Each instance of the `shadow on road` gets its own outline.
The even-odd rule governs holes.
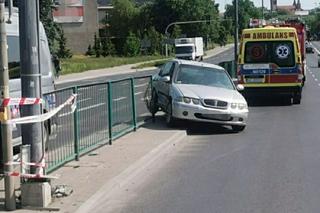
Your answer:
[[[187,135],[216,135],[231,134],[235,134],[235,133],[231,128],[224,126],[214,124],[210,123],[204,123],[190,122],[187,126],[186,131]]]
[[[163,115],[159,115],[155,117],[155,122],[149,121],[142,125],[142,127],[155,130],[185,130],[188,136],[189,135],[214,135],[227,134],[231,134],[235,133],[231,128],[215,124],[202,122],[195,122],[183,120],[179,120],[175,123],[174,127],[167,127],[166,123],[165,122],[165,118]]]

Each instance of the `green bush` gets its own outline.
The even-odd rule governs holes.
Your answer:
[[[138,37],[136,35],[131,32],[130,32],[126,40],[124,47],[124,52],[126,56],[130,56],[130,57],[139,55],[140,49],[140,41]]]

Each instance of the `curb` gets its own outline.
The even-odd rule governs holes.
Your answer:
[[[140,174],[153,164],[159,160],[162,159],[165,154],[169,152],[173,144],[177,145],[177,144],[181,143],[186,136],[186,131],[180,131],[175,133],[161,144],[152,150],[147,154],[134,163],[121,173],[113,178],[104,185],[93,195],[77,209],[76,213],[83,213],[90,212],[91,210],[96,208],[96,204],[102,201],[107,201],[114,194],[116,190],[123,188],[127,184],[129,184],[132,179],[139,176]]]

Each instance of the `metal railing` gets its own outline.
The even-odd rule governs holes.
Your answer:
[[[66,163],[72,160],[78,160],[80,156],[102,145],[109,144],[114,140],[129,132],[134,130],[144,123],[145,120],[152,117],[145,104],[146,99],[150,99],[150,91],[152,80],[152,76],[144,76],[142,77],[130,78],[114,81],[78,86],[59,90],[43,95],[49,97],[48,100],[55,100],[48,103],[50,107],[58,106],[64,101],[73,94],[77,94],[76,104],[77,108],[73,111],[69,108],[65,108],[57,114],[51,120],[50,125],[53,130],[46,145],[46,152],[47,172],[51,172]]]

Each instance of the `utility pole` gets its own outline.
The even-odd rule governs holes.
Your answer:
[[[14,177],[10,176],[10,174],[13,170],[12,166],[13,158],[12,136],[12,132],[11,125],[6,121],[10,119],[10,110],[9,106],[0,108],[1,132],[1,138],[3,155],[4,173],[8,175],[5,176],[5,209],[11,211],[16,209],[15,196]],[[0,31],[1,35],[0,42],[1,53],[0,58],[0,99],[9,98],[9,78],[8,61],[7,42],[6,27],[5,25],[6,21],[5,14],[5,0],[0,0]]]
[[[41,76],[39,64],[39,17],[39,0],[19,0],[19,15],[20,45],[21,67],[21,79],[22,97],[41,98]],[[22,144],[24,145],[31,144],[31,162],[40,163],[43,158],[42,130],[41,123],[33,123],[31,124],[25,124],[21,126],[22,132]],[[23,117],[41,114],[41,105],[24,105],[21,112]],[[30,173],[36,173],[35,168],[33,168]]]
[[[238,58],[238,0],[234,0],[235,16],[235,27],[234,31],[235,29],[234,36],[234,54],[235,66],[235,70],[237,70]]]
[[[262,21],[264,18],[264,0],[262,0]]]

